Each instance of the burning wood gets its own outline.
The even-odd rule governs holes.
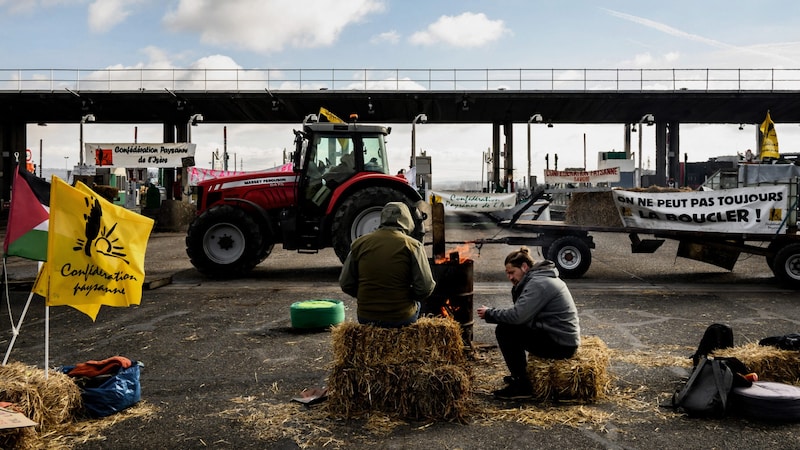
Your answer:
[[[475,250],[474,244],[468,243],[463,243],[442,255],[436,255],[434,259],[434,264],[463,264],[476,258],[477,254]]]

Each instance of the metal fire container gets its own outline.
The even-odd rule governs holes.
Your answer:
[[[430,264],[433,277],[436,282],[435,288],[431,296],[421,303],[420,314],[442,317],[449,317],[455,320],[460,324],[462,331],[462,338],[466,346],[472,343],[474,319],[473,321],[473,261],[469,259],[459,261],[458,251],[450,254],[450,259],[443,263],[436,263],[431,259]]]

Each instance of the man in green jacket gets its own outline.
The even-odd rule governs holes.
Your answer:
[[[419,303],[431,295],[435,286],[427,256],[423,244],[410,235],[414,228],[414,222],[407,204],[400,202],[390,202],[385,205],[381,213],[381,223],[378,229],[357,239],[352,243],[350,252],[344,263],[339,280],[341,289],[346,293],[357,298],[357,315],[359,323],[387,327],[401,327],[415,322],[419,315]]]

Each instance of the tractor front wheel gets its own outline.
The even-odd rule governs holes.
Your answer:
[[[222,205],[211,208],[200,215],[190,224],[186,239],[186,250],[192,264],[204,275],[217,278],[227,278],[243,274],[250,271],[270,253],[261,248],[263,243],[258,224],[245,210],[228,205]]]

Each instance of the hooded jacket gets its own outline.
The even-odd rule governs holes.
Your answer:
[[[416,302],[426,299],[433,291],[435,284],[423,244],[409,235],[414,228],[414,221],[408,208],[403,202],[390,202],[385,205],[381,213],[381,223],[378,229],[357,239],[352,243],[350,252],[344,263],[339,280],[342,291],[357,298],[357,313],[359,318],[388,322],[405,320],[413,316],[418,308]]]
[[[535,264],[525,274],[518,284],[512,288],[513,307],[506,309],[499,309],[491,308],[486,311],[485,317],[486,323],[503,323],[523,325],[544,330],[556,343],[566,346],[580,346],[580,329],[576,305],[567,286],[558,276],[558,270],[552,261],[545,260]]]

